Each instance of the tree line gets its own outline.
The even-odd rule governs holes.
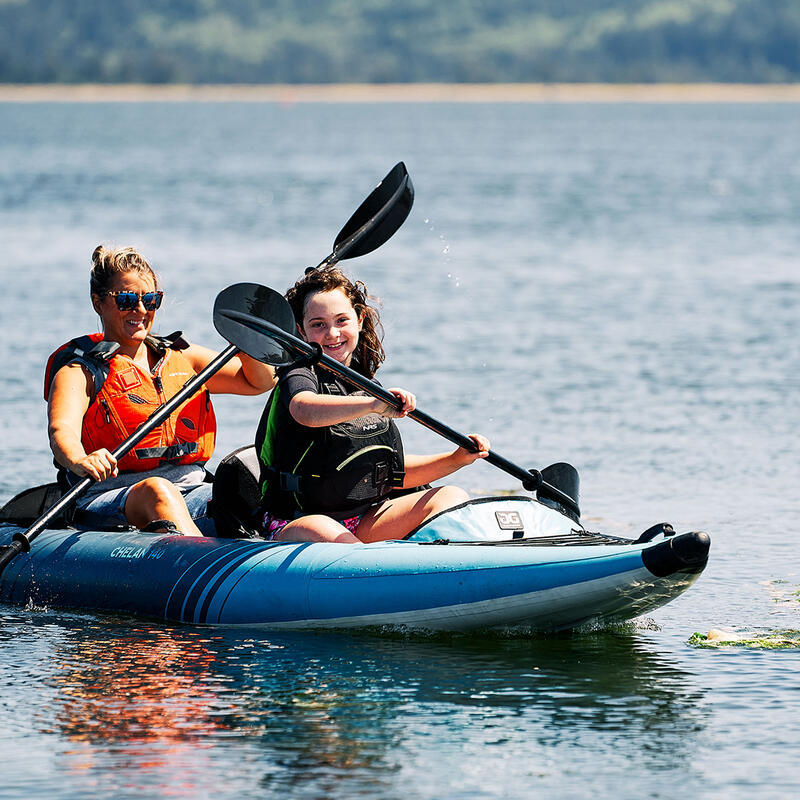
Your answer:
[[[800,0],[445,0],[132,0],[0,0],[0,83],[257,83],[416,82],[791,82],[800,80]]]

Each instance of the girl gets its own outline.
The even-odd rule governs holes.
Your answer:
[[[370,542],[402,538],[433,515],[468,500],[467,492],[455,486],[418,488],[488,455],[489,441],[476,433],[470,436],[478,448],[475,452],[462,448],[433,455],[403,455],[402,443],[393,419],[407,415],[417,405],[413,393],[397,388],[388,390],[403,403],[401,410],[364,394],[317,365],[298,365],[278,370],[278,381],[260,422],[255,442],[261,465],[264,535],[274,541],[303,541]],[[338,268],[312,269],[286,293],[300,333],[306,341],[318,344],[325,354],[371,379],[384,358],[379,315],[368,303],[364,283],[350,281]]]

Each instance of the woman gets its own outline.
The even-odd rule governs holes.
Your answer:
[[[275,381],[272,369],[240,353],[207,381],[206,385],[118,462],[111,452],[141,425],[147,418],[217,355],[214,351],[184,341],[181,337],[161,338],[150,334],[163,296],[157,276],[142,255],[131,247],[111,250],[99,245],[93,253],[90,284],[91,302],[102,323],[102,334],[78,337],[51,355],[45,380],[45,396],[48,401],[49,439],[63,481],[73,485],[79,477],[89,476],[97,482],[76,503],[80,522],[90,527],[127,523],[145,531],[175,531],[194,536],[204,535],[196,521],[210,534],[214,527],[204,514],[211,490],[203,466],[214,450],[216,422],[208,393],[255,395],[270,389]]]
[[[470,434],[475,450],[462,449],[427,455],[404,454],[400,434],[392,420],[407,415],[417,404],[413,394],[397,387],[389,390],[403,405],[398,409],[355,389],[318,366],[298,365],[279,370],[279,384],[268,403],[255,438],[262,472],[263,535],[274,541],[330,541],[349,543],[400,539],[434,515],[470,499],[466,491],[454,485],[419,488],[489,455],[489,441],[479,434]],[[325,355],[371,379],[384,358],[378,311],[367,303],[366,287],[360,282],[353,282],[337,268],[312,269],[286,293],[302,338],[317,345]]]

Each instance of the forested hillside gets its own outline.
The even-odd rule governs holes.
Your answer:
[[[0,0],[0,83],[83,82],[201,83],[458,82],[783,82],[800,80],[800,0]]]

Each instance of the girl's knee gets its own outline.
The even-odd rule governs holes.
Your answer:
[[[429,502],[429,506],[433,513],[439,512],[466,502],[470,499],[466,491],[457,486],[447,485],[434,489],[434,493]]]
[[[360,541],[340,523],[324,515],[316,514],[303,517],[291,523],[284,528],[276,539],[284,541],[315,541],[347,543],[354,543]]]

